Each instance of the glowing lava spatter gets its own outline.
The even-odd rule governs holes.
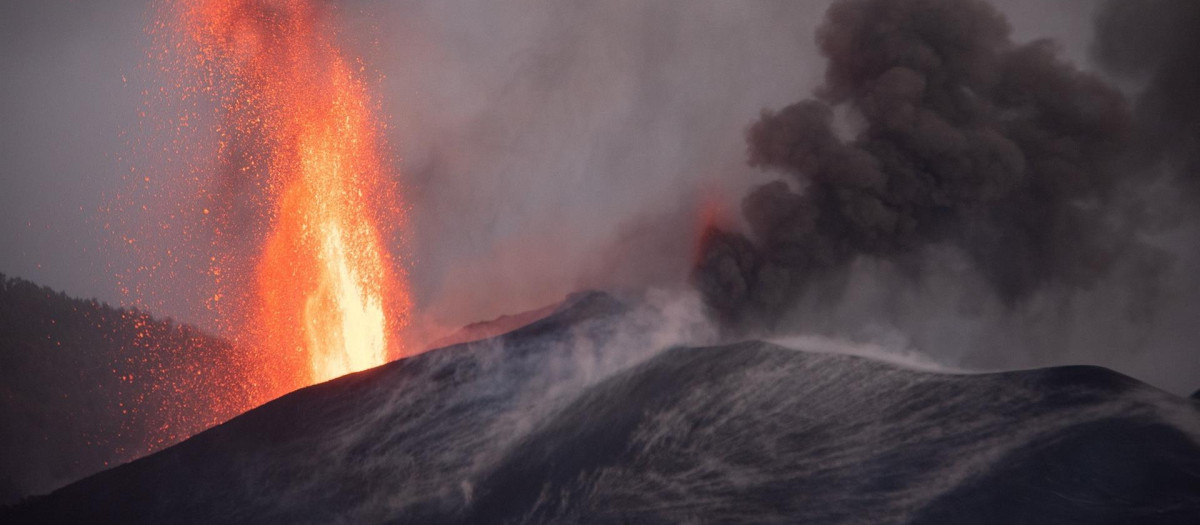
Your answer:
[[[385,247],[381,221],[397,219],[394,193],[390,191],[382,162],[378,120],[374,118],[365,86],[333,40],[326,3],[306,0],[183,0],[177,5],[194,54],[189,64],[203,73],[205,91],[216,101],[223,121],[217,151],[231,177],[243,177],[259,193],[255,221],[264,227],[250,278],[241,281],[255,290],[251,295],[227,294],[237,303],[229,315],[239,320],[231,331],[248,334],[257,354],[255,376],[267,397],[376,365],[401,352],[395,338],[407,315],[407,294]],[[214,257],[214,274],[243,263],[229,256]]]

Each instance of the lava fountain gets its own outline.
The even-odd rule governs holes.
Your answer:
[[[401,271],[385,247],[385,232],[400,222],[402,214],[382,161],[380,130],[358,64],[347,60],[335,41],[328,4],[310,0],[180,0],[173,4],[186,44],[179,47],[200,85],[188,92],[207,95],[221,123],[216,126],[218,167],[255,195],[250,205],[213,206],[228,218],[216,222],[216,234],[229,230],[233,218],[252,225],[255,248],[248,263],[243,254],[219,253],[210,257],[214,279],[227,284],[211,297],[233,336],[253,350],[248,377],[260,386],[261,401],[303,386],[384,363],[389,356],[404,353],[396,337],[408,319],[408,298]]]

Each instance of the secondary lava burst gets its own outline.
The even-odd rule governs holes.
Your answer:
[[[170,67],[181,67],[184,95],[212,104],[215,165],[226,185],[244,188],[252,197],[238,200],[218,191],[193,200],[214,203],[202,211],[213,237],[208,271],[216,286],[208,299],[226,333],[250,352],[243,374],[256,385],[253,404],[307,385],[381,364],[404,351],[397,336],[407,321],[409,303],[401,269],[395,264],[385,242],[403,216],[383,161],[380,129],[358,63],[348,60],[335,42],[329,5],[311,0],[176,0],[159,12],[174,18],[159,25],[170,28],[178,40],[172,51],[183,56]],[[250,250],[240,248],[221,236],[252,239]],[[207,116],[198,111],[179,120],[180,127]]]

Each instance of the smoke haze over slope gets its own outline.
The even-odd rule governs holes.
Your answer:
[[[365,59],[368,75],[385,75],[373,85],[390,124],[389,138],[411,207],[409,248],[415,305],[431,332],[546,305],[581,287],[684,288],[705,214],[716,215],[727,230],[751,232],[740,213],[743,195],[782,174],[747,166],[745,133],[764,109],[780,114],[821,86],[828,63],[815,41],[829,2],[613,2],[549,6],[533,3],[349,0],[339,4],[343,35]],[[1086,221],[1061,231],[1090,249],[1116,239],[1150,247],[1135,253],[1170,255],[1124,258],[1097,271],[1078,249],[1053,253],[1055,281],[1073,282],[1065,292],[1018,271],[979,272],[980,263],[1030,260],[982,251],[951,250],[934,235],[892,239],[923,246],[905,257],[847,258],[837,279],[825,279],[784,313],[781,322],[794,330],[909,345],[956,364],[995,367],[1074,362],[1105,364],[1179,392],[1194,390],[1200,374],[1187,342],[1200,335],[1191,327],[1200,288],[1189,274],[1197,258],[1186,212],[1164,218],[1155,205],[1139,216],[1123,201],[1114,204],[1139,234]],[[4,224],[0,270],[82,295],[121,301],[106,264],[76,264],[82,244],[89,255],[98,252],[104,200],[93,195],[118,191],[128,162],[115,160],[127,145],[111,137],[136,127],[140,97],[144,2],[84,6],[66,1],[4,6],[4,79],[0,81],[8,141],[1,148],[4,182],[14,190],[0,195]],[[996,2],[1012,33],[980,32],[1038,59],[1011,62],[1045,66],[1045,72],[1074,70],[1118,78],[1103,51],[1092,65],[1093,15],[1105,12],[1100,2]],[[205,326],[208,322],[186,277],[174,285],[151,310]],[[1129,102],[1131,141],[1144,137],[1146,106],[1135,95],[1159,69],[1121,70],[1117,84]],[[831,115],[832,136],[847,145],[860,124],[845,110]],[[1117,43],[1147,33],[1135,27],[1104,34]],[[1102,169],[1132,169],[1085,157],[1074,165],[1103,164]],[[1008,299],[995,291],[998,281],[1013,281]],[[979,234],[957,229],[965,244],[978,244]],[[1022,47],[1036,38],[1054,39],[1057,59],[1048,43]],[[1156,198],[1171,191],[1151,186],[1143,190]],[[119,249],[104,255],[127,267]],[[976,219],[976,228],[1008,223]],[[1107,155],[1101,139],[1087,145]],[[842,88],[841,99],[863,98]],[[1159,268],[1149,281],[1145,264]]]
[[[1125,96],[1101,77],[1063,61],[1050,40],[1013,43],[1005,16],[985,2],[847,0],[833,4],[815,35],[827,62],[825,79],[812,98],[763,115],[748,131],[749,163],[789,175],[754,190],[742,203],[750,235],[710,230],[695,279],[716,317],[736,331],[889,331],[914,340],[915,347],[985,367],[1031,366],[1085,353],[1114,367],[1128,367],[1127,352],[1150,351],[1173,356],[1162,361],[1186,361],[1196,329],[1170,324],[1195,312],[1195,282],[1186,270],[1194,243],[1163,237],[1155,177],[1142,157],[1161,131],[1146,125],[1144,98],[1137,126]]]

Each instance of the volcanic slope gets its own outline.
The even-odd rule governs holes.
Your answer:
[[[854,356],[804,352],[757,341],[711,347],[666,347],[668,318],[654,309],[630,306],[602,293],[576,297],[549,317],[500,337],[444,348],[294,392],[164,451],[96,475],[10,510],[5,523],[602,523],[860,523],[1185,524],[1200,518],[1200,411],[1195,401],[1173,396],[1101,367],[1071,367],[972,375],[920,372]]]

